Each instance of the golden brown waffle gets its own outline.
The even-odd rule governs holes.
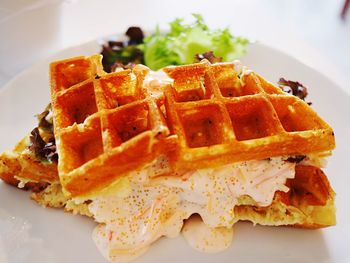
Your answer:
[[[30,143],[29,135],[20,140],[14,148],[10,151],[6,151],[0,154],[0,179],[1,179],[10,184],[15,186],[19,185],[22,179],[26,183],[22,185],[22,189],[30,189],[34,191],[39,191],[48,184],[54,183],[58,183],[59,181],[56,164],[54,163],[44,162],[38,159],[32,152],[28,150]]]
[[[80,57],[54,63],[51,66],[52,103],[54,112],[54,119],[55,135],[59,158],[58,168],[62,185],[72,195],[80,195],[107,185],[119,176],[142,167],[153,160],[159,155],[176,148],[176,137],[171,135],[167,126],[164,115],[160,109],[163,103],[163,99],[155,97],[142,86],[143,80],[148,71],[147,67],[139,66],[132,71],[128,70],[107,74],[103,73],[99,55],[87,58]]]
[[[231,162],[267,158],[273,156],[304,154],[314,152],[333,149],[335,145],[332,128],[320,118],[312,108],[299,98],[287,94],[250,70],[246,70],[242,72],[234,70],[234,63],[220,63],[211,65],[205,61],[199,64],[164,68],[165,72],[174,79],[174,84],[165,91],[167,111],[171,131],[178,135],[180,148],[176,165],[182,169],[195,169],[199,167],[208,167]]]
[[[55,135],[59,158],[58,170],[64,190],[72,196],[84,195],[99,190],[113,182],[119,177],[141,168],[155,160],[160,155],[167,156],[170,166],[177,171],[210,167],[240,161],[266,158],[275,156],[304,154],[333,149],[335,145],[333,131],[306,103],[296,97],[286,94],[252,71],[237,72],[234,63],[220,63],[211,65],[208,61],[190,65],[163,68],[165,72],[173,79],[173,84],[165,86],[163,96],[155,96],[142,84],[149,71],[145,66],[137,66],[132,71],[126,70],[108,74],[103,72],[99,55],[91,57],[80,57],[51,63],[51,86],[54,117]]]

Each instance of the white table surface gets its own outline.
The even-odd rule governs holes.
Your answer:
[[[147,30],[153,29],[158,22],[163,28],[170,21],[176,17],[190,18],[192,12],[201,13],[211,28],[229,26],[234,34],[245,36],[252,40],[258,40],[288,53],[326,75],[350,94],[350,13],[346,22],[340,19],[340,11],[344,0],[301,0],[285,1],[273,0],[267,1],[249,0],[245,1],[241,0],[226,1],[220,0],[185,1],[181,0],[173,1],[154,0],[150,1],[142,1],[130,0],[126,1],[108,0],[103,1],[91,0],[0,0],[0,87],[24,69],[64,48],[76,45],[104,36],[119,32],[123,32],[131,25],[138,25]]]

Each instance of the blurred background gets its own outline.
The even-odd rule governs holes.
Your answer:
[[[326,75],[350,94],[350,13],[341,15],[344,6],[348,0],[267,0],[263,1],[253,0],[234,0],[170,1],[154,0],[144,1],[130,0],[126,1],[106,0],[1,0],[0,5],[0,87],[24,69],[43,59],[52,55],[62,49],[83,43],[98,38],[117,33],[123,33],[131,25],[139,26],[146,30],[153,30],[158,23],[162,29],[166,29],[166,25],[176,17],[190,18],[193,12],[202,14],[205,20],[211,28],[216,28],[229,26],[234,35],[242,35],[253,41],[257,40],[289,54]]]

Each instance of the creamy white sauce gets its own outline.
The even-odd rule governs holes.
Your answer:
[[[231,245],[233,237],[233,227],[222,227],[212,228],[206,225],[198,215],[194,215],[185,221],[182,233],[189,245],[193,248],[202,252],[212,253],[216,253],[222,251],[226,249]]]
[[[113,246],[112,238],[111,233],[104,224],[99,224],[94,230],[93,235],[93,239],[99,250],[102,255],[107,259],[112,262],[120,263],[124,263],[129,262],[137,258],[147,251],[149,247],[148,245],[138,248],[122,249]]]
[[[52,110],[49,110],[49,112],[45,118],[45,120],[51,124],[53,123],[53,114]]]
[[[32,182],[36,183],[38,182],[27,178],[23,178],[18,176],[15,176],[13,177],[19,181],[17,187],[19,188],[23,188],[25,187],[27,183]]]
[[[332,153],[327,151],[325,152],[318,153],[312,154],[310,154],[305,157],[306,158],[299,163],[302,165],[308,165],[317,167],[321,168],[325,168],[327,165],[327,161],[326,157],[330,156],[331,154]]]
[[[242,69],[242,77],[244,75],[248,75],[253,73],[253,71],[248,68],[249,67],[243,66]]]
[[[204,237],[193,236],[194,231],[188,230],[193,224],[198,229],[203,228],[202,224],[188,222],[186,238],[199,250],[218,251],[230,245],[229,237],[232,230],[232,226],[235,221],[234,208],[241,196],[248,195],[260,206],[267,206],[271,204],[275,191],[289,191],[285,185],[286,179],[294,177],[295,164],[286,162],[282,157],[266,160],[242,162],[223,166],[213,169],[203,169],[189,172],[179,176],[163,176],[152,178],[160,169],[164,169],[164,161],[157,161],[140,171],[130,174],[127,180],[127,185],[120,194],[116,193],[98,197],[93,200],[89,207],[97,222],[101,223],[94,231],[93,238],[104,256],[109,260],[116,262],[127,262],[144,253],[153,242],[162,236],[175,237],[180,233],[184,220],[188,219],[192,214],[199,214],[204,221],[203,225],[211,227],[203,231]],[[216,248],[213,244],[222,238],[222,242]]]
[[[143,85],[147,90],[150,94],[151,96],[155,97],[159,97],[163,96],[164,92],[164,87],[169,84],[173,83],[173,79],[168,76],[163,70],[158,70],[160,71],[150,71],[146,76],[144,80]]]
[[[242,65],[241,61],[237,60],[235,60],[233,61],[234,71],[238,74],[240,74],[242,71]]]

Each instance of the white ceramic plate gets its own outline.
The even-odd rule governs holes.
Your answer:
[[[279,228],[254,226],[248,223],[235,224],[235,233],[233,245],[224,252],[217,254],[204,254],[191,249],[181,236],[174,239],[163,238],[151,247],[150,251],[135,262],[295,262],[350,262],[349,245],[350,229],[349,225],[350,179],[347,174],[346,163],[350,156],[350,97],[331,82],[328,78],[285,54],[258,43],[254,43],[249,48],[247,55],[242,59],[243,63],[261,74],[271,81],[276,81],[281,77],[299,81],[309,87],[309,97],[318,113],[331,124],[335,131],[337,143],[337,147],[326,171],[337,194],[336,198],[338,222],[337,226],[321,230],[305,230],[283,227]],[[94,222],[87,218],[66,213],[57,209],[43,209],[28,198],[28,193],[16,189],[0,182],[0,262],[106,262],[95,246],[91,237]],[[100,48],[97,42],[91,42],[83,45],[65,50],[55,56],[24,71],[0,90],[0,151],[10,148],[24,135],[32,129],[36,122],[34,115],[42,111],[49,101],[48,68],[49,61],[60,58],[98,53]]]

